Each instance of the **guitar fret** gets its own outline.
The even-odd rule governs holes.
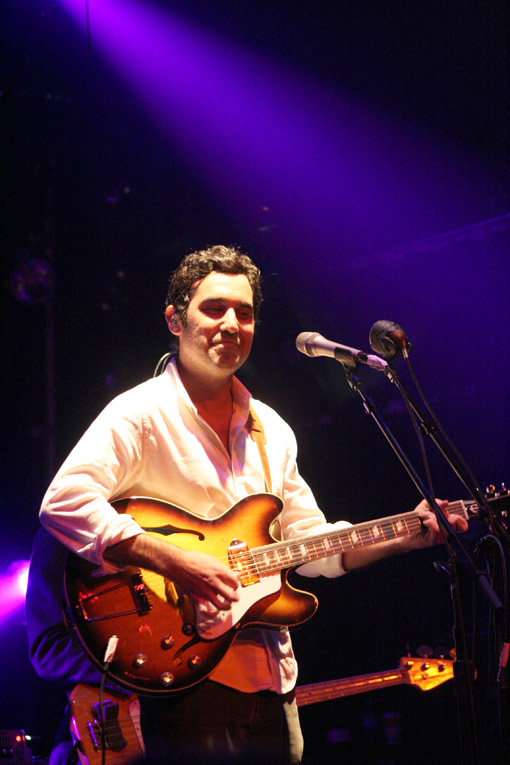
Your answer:
[[[357,546],[358,542],[360,538],[358,533],[355,529],[354,531],[350,532],[348,536],[351,543],[352,548],[353,547]]]
[[[280,565],[279,551],[275,548],[271,557],[273,558],[273,568],[278,569]]]
[[[271,564],[270,561],[270,557],[267,552],[263,554],[262,558],[264,563],[267,568],[269,568]]]
[[[279,570],[289,563],[280,556],[281,551],[277,548],[273,548],[269,550],[265,550],[260,553],[254,553],[253,557],[256,562],[257,573],[269,573]]]
[[[404,521],[404,519],[399,519],[395,522],[394,527],[395,530],[396,528],[396,535],[405,531],[408,529],[407,525]]]
[[[305,544],[301,543],[299,546],[299,550],[301,554],[301,560],[306,560],[307,556],[307,549]]]
[[[323,540],[318,539],[314,539],[307,542],[306,545],[308,553],[308,560],[315,560],[321,558],[322,556]]]

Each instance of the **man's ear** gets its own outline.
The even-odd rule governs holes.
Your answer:
[[[177,335],[181,334],[182,326],[181,321],[173,305],[169,305],[165,310],[165,318],[169,329],[172,334]]]

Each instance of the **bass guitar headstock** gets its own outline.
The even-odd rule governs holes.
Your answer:
[[[452,678],[453,678],[453,660],[442,658],[438,659],[426,657],[423,658],[405,657],[400,658],[400,669],[404,674],[404,678],[406,683],[417,686],[423,691],[427,691],[432,689]]]

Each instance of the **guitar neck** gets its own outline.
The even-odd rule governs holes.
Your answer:
[[[314,536],[296,539],[253,548],[249,551],[243,552],[244,563],[249,565],[258,574],[270,574],[288,568],[298,566],[360,547],[366,547],[399,538],[410,536],[418,532],[422,525],[421,519],[417,512],[413,511],[390,516],[376,520],[364,522]],[[461,515],[467,519],[466,503],[462,501],[450,503],[448,510],[450,515]]]
[[[298,706],[302,706],[315,703],[339,698],[408,682],[406,670],[401,669],[387,671],[354,677],[300,686],[296,686],[296,699]]]
[[[409,656],[401,658],[399,668],[376,673],[322,682],[296,687],[296,699],[299,706],[325,701],[387,687],[402,684],[414,685],[424,692],[430,690],[453,678],[454,674],[453,661],[445,658],[438,659],[432,658],[415,658]]]
[[[360,547],[365,547],[402,537],[409,536],[419,531],[422,522],[416,511],[412,511],[377,520],[365,522],[314,536],[252,548],[249,552],[242,553],[244,557],[248,557],[257,574],[269,574],[283,569],[297,566]]]

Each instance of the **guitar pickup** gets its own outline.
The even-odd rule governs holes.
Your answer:
[[[235,538],[230,544],[228,548],[228,556],[230,568],[239,574],[241,583],[243,587],[258,583],[260,580],[252,556],[246,543]]]
[[[149,599],[147,589],[141,573],[137,572],[127,575],[122,580],[116,580],[93,592],[80,592],[74,607],[74,615],[80,622],[93,622],[137,613],[140,617],[150,612],[152,605]]]
[[[152,607],[147,594],[146,586],[141,573],[139,572],[131,575],[131,585],[130,585],[136,609],[140,616],[148,613]]]

